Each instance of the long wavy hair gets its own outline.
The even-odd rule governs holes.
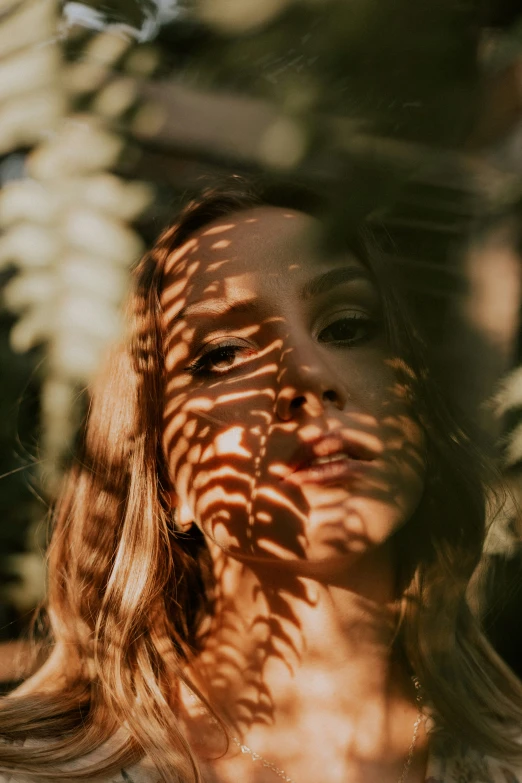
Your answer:
[[[208,190],[188,205],[137,266],[128,307],[129,332],[94,385],[80,450],[58,502],[49,552],[46,660],[20,688],[0,701],[0,769],[46,779],[91,779],[134,764],[147,755],[163,782],[200,783],[202,774],[178,721],[179,687],[182,682],[204,701],[185,675],[186,665],[198,648],[198,628],[212,610],[213,587],[208,549],[197,530],[182,536],[172,526],[166,494],[169,486],[164,455],[160,446],[164,376],[159,298],[166,259],[195,231],[219,216],[278,200],[237,178],[229,186]],[[428,443],[428,475],[421,507],[394,538],[401,557],[398,592],[403,607],[395,641],[421,682],[433,708],[438,726],[489,755],[507,760],[521,760],[522,750],[515,736],[522,723],[522,685],[487,642],[468,606],[466,594],[470,580],[481,559],[486,529],[486,503],[491,474],[441,390],[427,357],[421,324],[408,317],[408,293],[400,283],[373,231],[363,226],[354,233],[357,254],[373,273],[381,294],[390,343],[402,360],[403,371],[415,379],[415,401]],[[318,204],[307,196],[285,204],[313,212]],[[110,748],[73,772],[68,767],[105,745]]]

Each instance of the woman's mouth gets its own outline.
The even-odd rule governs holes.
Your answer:
[[[329,433],[312,443],[304,444],[294,453],[294,457],[290,464],[291,472],[285,476],[284,480],[294,484],[327,484],[337,481],[342,481],[367,471],[374,461],[377,455],[360,442],[350,439],[349,443],[337,433]]]
[[[356,457],[345,451],[337,451],[326,455],[314,456],[298,465],[284,480],[295,485],[301,485],[306,483],[325,484],[348,479],[362,474],[368,470],[373,463],[373,459]]]

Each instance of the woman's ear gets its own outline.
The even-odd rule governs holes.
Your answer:
[[[188,532],[192,526],[193,522],[191,513],[186,514],[188,510],[185,504],[181,510],[180,508],[178,495],[175,490],[171,490],[166,493],[167,501],[170,507],[171,515],[174,528],[181,532]]]

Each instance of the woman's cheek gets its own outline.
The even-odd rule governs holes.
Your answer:
[[[255,475],[256,458],[259,450],[259,438],[252,434],[247,426],[236,424],[222,427],[221,422],[208,422],[192,415],[187,420],[177,440],[171,442],[168,460],[171,479],[181,501],[191,507],[194,518],[199,520],[228,517],[227,508],[236,513],[247,506]]]

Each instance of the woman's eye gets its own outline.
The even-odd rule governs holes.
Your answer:
[[[193,375],[203,375],[222,374],[232,369],[236,366],[240,364],[245,357],[253,352],[253,350],[244,345],[233,344],[222,344],[213,349],[207,350],[190,365],[185,369]]]
[[[353,315],[339,318],[321,330],[318,335],[319,342],[330,343],[341,345],[353,345],[361,343],[371,338],[375,333],[377,326],[375,322],[366,316],[360,315]]]

